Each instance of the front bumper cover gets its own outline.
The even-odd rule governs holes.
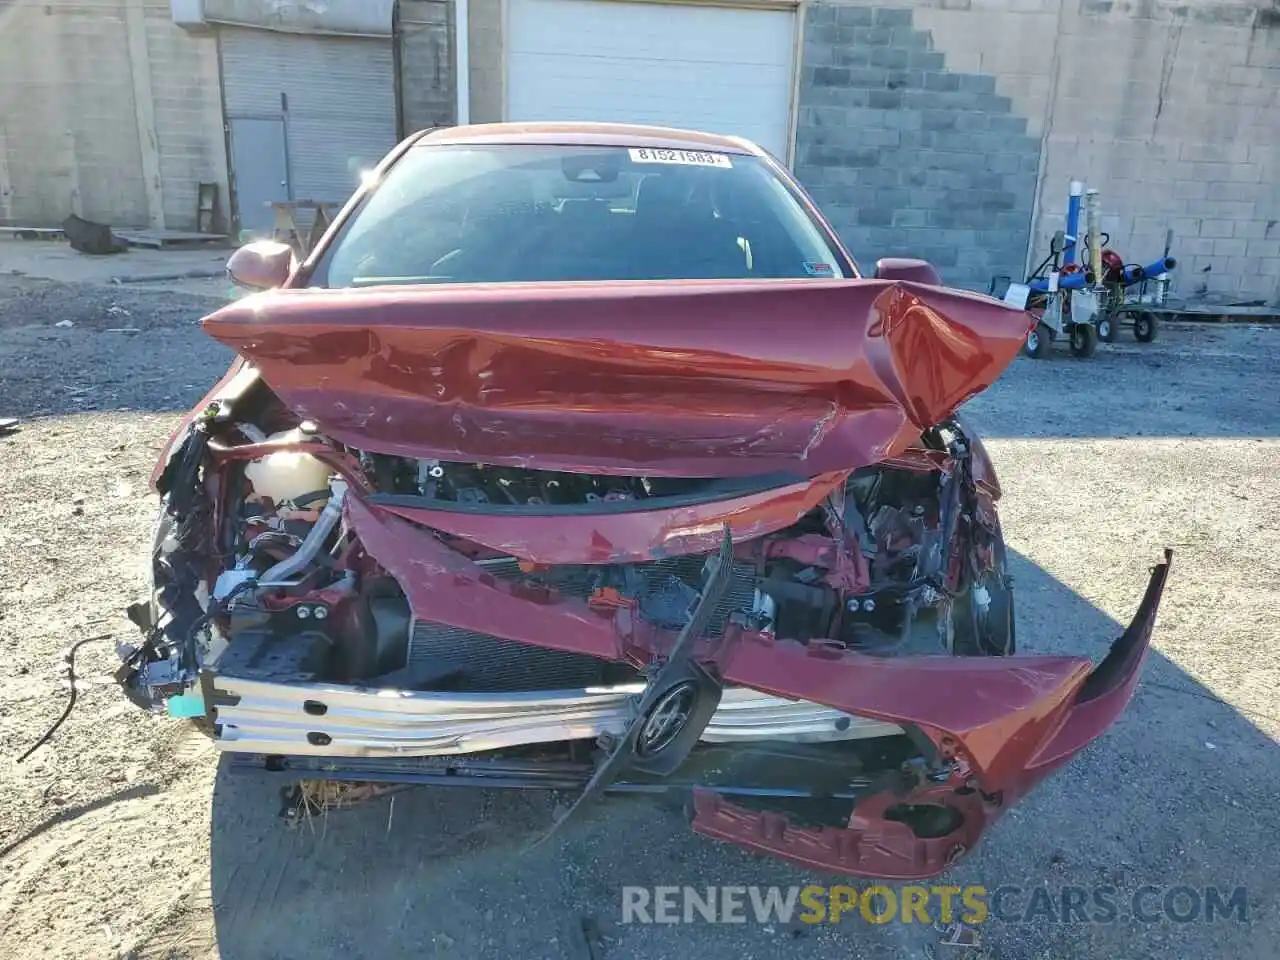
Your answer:
[[[1154,567],[1137,615],[1100,664],[1082,657],[1020,655],[1000,658],[928,657],[879,658],[816,644],[804,645],[735,627],[712,644],[695,644],[688,656],[713,672],[726,687],[726,702],[704,729],[703,741],[734,741],[724,724],[734,703],[767,713],[790,700],[786,725],[800,733],[805,711],[816,710],[820,727],[847,714],[856,724],[881,723],[885,734],[906,730],[922,744],[927,766],[894,771],[870,784],[859,796],[845,827],[794,826],[783,814],[730,802],[732,791],[694,788],[695,831],[808,867],[849,875],[905,880],[934,877],[974,847],[981,835],[1008,807],[1104,732],[1126,707],[1138,682],[1173,557],[1167,550],[1164,562]],[[357,506],[348,513],[367,548],[400,580],[416,609],[428,594],[439,617],[499,611],[506,638],[543,646],[542,631],[554,623],[560,628],[546,645],[602,655],[667,658],[676,638],[594,618],[595,630],[568,636],[556,609],[513,595],[508,587],[396,518]],[[219,721],[240,729],[223,746],[236,752],[326,753],[326,770],[343,777],[343,762],[331,750],[297,750],[298,716],[276,741],[242,735],[252,726],[261,733],[271,728],[270,712],[242,703],[219,707]],[[630,714],[606,695],[582,691],[568,705],[576,723],[602,724],[604,734],[617,733]],[[941,810],[947,830],[923,829],[912,813]],[[407,753],[366,743],[361,755]],[[460,749],[446,738],[420,754]],[[517,627],[513,614],[521,606],[537,610]],[[387,692],[358,694],[392,704]],[[443,589],[439,575],[446,570],[449,589]],[[495,745],[476,739],[475,750]],[[344,710],[330,719],[358,715]],[[351,777],[364,765],[352,762]]]
[[[847,829],[794,827],[781,815],[745,809],[709,791],[696,790],[693,828],[699,833],[769,854],[802,866],[858,876],[910,880],[933,877],[974,847],[981,833],[1020,797],[1102,734],[1123,712],[1134,692],[1148,650],[1157,613],[1171,565],[1172,551],[1166,551],[1165,561],[1153,569],[1140,609],[1101,663],[1083,675],[1059,674],[1053,683],[1049,673],[1038,675],[1033,663],[1049,658],[1015,657],[991,663],[1035,695],[1003,712],[1002,732],[992,725],[964,723],[965,708],[952,706],[924,727],[943,755],[955,760],[946,783],[924,782],[898,796],[878,792],[857,803]],[[908,806],[944,805],[960,813],[960,826],[944,836],[921,837],[894,814]],[[981,685],[959,693],[966,702],[983,701],[993,688]]]

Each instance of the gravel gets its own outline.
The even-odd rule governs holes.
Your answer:
[[[1146,673],[1133,704],[1113,730],[1011,812],[946,881],[1040,888],[1115,886],[1121,903],[1141,885],[1248,888],[1249,922],[988,922],[974,950],[940,945],[938,930],[918,924],[644,926],[620,924],[622,885],[795,884],[827,880],[689,834],[676,804],[640,798],[609,800],[560,840],[529,854],[524,846],[549,824],[553,799],[542,794],[420,790],[380,799],[290,831],[277,820],[279,782],[227,770],[204,740],[176,721],[140,714],[105,679],[116,664],[110,641],[88,644],[77,658],[83,697],[64,727],[22,766],[13,762],[58,714],[66,698],[59,653],[76,638],[102,633],[131,638],[121,607],[142,590],[144,546],[155,506],[145,484],[158,448],[179,417],[223,370],[230,357],[192,324],[219,300],[143,287],[110,287],[0,278],[0,416],[21,416],[22,426],[0,442],[0,645],[0,954],[6,957],[505,957],[588,958],[583,919],[599,925],[605,958],[849,957],[854,958],[1272,958],[1279,935],[1280,870],[1269,838],[1280,833],[1279,705],[1280,521],[1280,329],[1169,325],[1154,345],[1105,344],[1093,360],[1020,361],[970,408],[1004,481],[1002,516],[1014,559],[1020,642],[1026,650],[1102,652],[1135,610],[1150,565],[1171,545],[1176,559]]]

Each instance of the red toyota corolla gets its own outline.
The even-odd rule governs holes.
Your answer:
[[[296,777],[563,790],[574,798],[560,824],[605,791],[693,790],[694,830],[812,867],[882,878],[931,877],[972,847],[987,824],[1109,726],[1128,703],[1147,649],[1169,562],[1157,566],[1134,620],[1104,659],[1018,654],[993,467],[956,408],[990,384],[1021,350],[1029,315],[983,296],[947,289],[923,261],[881,261],[867,279],[797,184],[771,156],[744,140],[645,127],[534,124],[466,127],[410,137],[386,158],[304,263],[266,241],[237,250],[228,269],[241,284],[269,289],[206,317],[204,329],[240,356],[173,439],[154,475],[163,502],[153,551],[153,594],[130,611],[144,633],[118,674],[131,699],[200,721],[223,749]]]

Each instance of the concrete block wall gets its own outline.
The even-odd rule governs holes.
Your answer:
[[[1010,98],[1044,148],[1033,235],[1035,253],[1043,255],[1050,235],[1063,224],[1069,180],[1080,179],[1100,190],[1110,242],[1127,260],[1148,262],[1162,253],[1166,229],[1174,230],[1174,253],[1182,263],[1174,278],[1175,291],[1187,296],[1203,292],[1230,298],[1280,301],[1280,16],[1271,0],[1238,3],[1225,0],[1189,0],[1179,4],[1138,0],[922,0],[913,5],[913,23],[929,32],[935,47],[955,70],[977,70],[994,77],[997,92]]]
[[[219,182],[221,202],[226,205],[226,167],[216,53],[213,38],[192,37],[173,25],[166,0],[17,0],[0,10],[0,222],[28,225],[56,225],[70,212],[115,225],[190,228],[195,224],[197,182]]]
[[[398,0],[397,56],[399,76],[399,105],[402,136],[431,127],[452,125],[455,120],[455,62],[452,48],[453,24],[453,5],[445,0]]]
[[[794,170],[867,271],[879,257],[909,255],[931,260],[949,284],[985,291],[993,275],[1022,273],[1030,233],[1041,145],[1010,96],[996,89],[995,78],[977,65],[957,68],[908,8],[844,2],[810,4],[805,14]]]
[[[197,188],[201,182],[218,184],[219,229],[225,230],[230,222],[230,203],[226,141],[223,128],[223,108],[216,43],[212,35],[206,37],[192,36],[173,24],[168,2],[147,0],[145,9],[146,65],[134,64],[134,69],[149,71],[154,135],[162,197],[163,227],[171,229],[195,229],[196,223]],[[143,119],[144,138],[151,136]]]

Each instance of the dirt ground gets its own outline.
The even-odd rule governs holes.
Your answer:
[[[975,951],[942,945],[930,926],[848,920],[838,925],[622,925],[622,885],[798,884],[825,879],[691,835],[674,805],[649,799],[611,799],[557,842],[528,855],[523,848],[549,823],[553,800],[546,795],[417,789],[290,831],[277,820],[279,783],[259,774],[231,773],[205,741],[174,720],[139,713],[104,679],[115,665],[112,641],[132,638],[121,608],[142,591],[144,548],[155,506],[145,484],[158,447],[178,418],[223,369],[228,356],[193,325],[217,298],[172,292],[165,284],[91,285],[0,276],[0,416],[21,416],[22,428],[0,441],[0,928],[0,956],[7,958],[276,958],[429,956],[551,958],[1003,958],[1274,958],[1280,937],[1280,870],[1273,839],[1280,834],[1280,656],[1280,329],[1169,326],[1155,345],[1105,344],[1092,361],[1022,359],[971,408],[1003,478],[1003,521],[1015,558],[1019,640],[1025,650],[1102,652],[1134,612],[1150,565],[1171,545],[1176,559],[1143,684],[1120,724],[1002,820],[948,882],[1038,888],[1116,886],[1121,900],[1142,885],[1247,888],[1248,922],[988,922]],[[102,634],[77,658],[84,691],[65,726],[23,765],[13,761],[64,708],[60,653],[72,640]],[[583,919],[599,924],[604,939],[594,955],[583,941]]]

